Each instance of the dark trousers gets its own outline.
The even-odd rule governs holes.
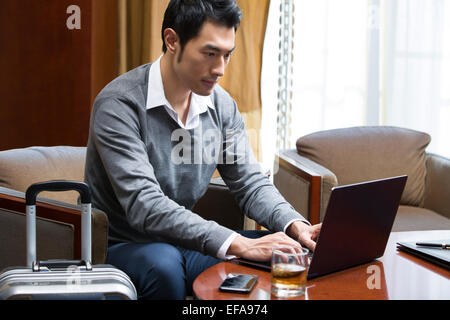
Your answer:
[[[107,259],[107,263],[112,265],[122,270],[130,277],[136,288],[139,299],[159,299],[182,300],[188,295],[192,295],[192,286],[195,279],[199,274],[208,268],[222,261],[216,258],[204,255],[199,252],[185,249],[165,243],[118,243],[110,245],[108,249]],[[259,238],[270,233],[267,231],[261,231],[247,230],[237,232],[249,238]]]

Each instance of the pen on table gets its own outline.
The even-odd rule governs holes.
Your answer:
[[[443,244],[435,243],[417,242],[416,244],[417,246],[432,247],[446,249],[450,249],[450,244],[442,243]]]

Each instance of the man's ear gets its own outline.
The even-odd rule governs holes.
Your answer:
[[[179,45],[179,38],[176,32],[171,28],[166,28],[164,31],[164,39],[168,53],[175,54]]]

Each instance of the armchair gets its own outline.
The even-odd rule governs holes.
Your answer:
[[[450,160],[425,151],[431,139],[428,134],[404,128],[380,126],[378,127],[356,127],[322,131],[299,138],[296,144],[297,149],[283,150],[275,158],[274,183],[287,200],[300,212],[309,218],[312,223],[318,223],[323,220],[332,188],[338,185],[343,185],[407,174],[408,179],[392,231],[405,231],[443,229],[450,229]]]
[[[0,258],[0,269],[14,265],[25,265],[25,207],[24,193],[31,184],[42,181],[61,179],[79,181],[84,181],[84,168],[86,153],[86,147],[56,146],[54,147],[37,147],[0,151]],[[37,251],[39,259],[79,259],[81,255],[81,223],[80,208],[77,204],[78,193],[71,191],[65,192],[42,192],[37,200]],[[239,208],[224,183],[219,179],[213,179],[204,197],[200,199],[193,211],[207,219],[212,219],[232,229],[249,229],[254,228],[254,222],[241,214]],[[106,259],[108,226],[107,215],[100,210],[92,209],[92,257],[95,264],[104,263]]]
[[[85,147],[77,147],[59,146],[57,147],[37,147],[0,151],[0,257],[0,269],[10,266],[26,264],[25,207],[24,193],[29,186],[36,182],[61,179],[79,181],[83,181],[84,177]],[[37,199],[37,250],[38,258],[42,260],[51,259],[81,259],[81,208],[77,203],[78,193],[74,191],[66,192],[42,192]],[[106,256],[108,223],[106,214],[100,210],[92,209],[92,259],[95,264],[104,263]]]

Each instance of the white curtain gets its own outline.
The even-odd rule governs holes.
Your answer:
[[[450,0],[380,0],[293,0],[295,5],[294,40],[293,82],[291,138],[291,148],[295,147],[297,137],[313,132],[335,128],[364,125],[391,125],[404,127],[429,133],[433,139],[427,150],[450,158]],[[264,166],[270,168],[273,164],[276,140],[277,98],[278,82],[279,0],[271,0],[263,57],[262,80],[262,153]],[[380,37],[370,38],[379,31]]]
[[[383,34],[385,47],[383,56],[385,69],[382,78],[383,93],[382,98],[383,124],[400,126],[426,132],[431,135],[432,141],[427,150],[450,158],[450,0],[385,0],[383,4],[385,19]]]
[[[316,131],[341,127],[361,125],[365,124],[366,89],[367,82],[368,1],[356,0],[294,0],[294,46],[291,127],[290,144],[293,148],[298,137]],[[271,0],[263,57],[262,80],[262,153],[264,166],[269,167],[273,164],[273,155],[275,151],[277,108],[278,64],[279,0]]]
[[[280,0],[271,0],[269,10],[264,43],[262,64],[261,77],[261,97],[262,107],[261,130],[261,148],[262,164],[264,172],[268,170],[272,171],[275,151],[276,147],[277,125],[277,103],[278,81],[278,66],[279,24]]]

